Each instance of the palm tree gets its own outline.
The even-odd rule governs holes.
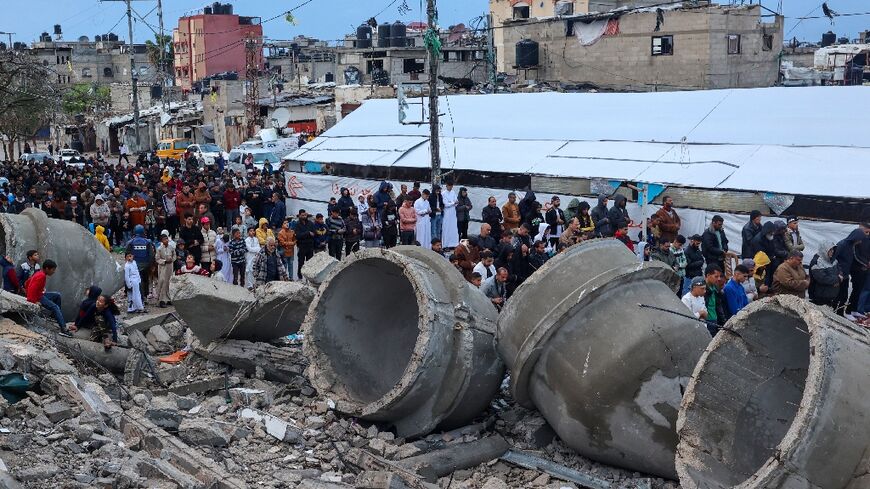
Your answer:
[[[147,40],[145,42],[147,54],[150,62],[154,65],[158,67],[158,70],[169,74],[173,73],[173,68],[174,50],[171,36],[155,34],[155,41]],[[163,60],[163,64],[161,67],[161,50],[164,56]]]

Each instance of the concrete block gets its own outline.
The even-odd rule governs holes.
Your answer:
[[[48,404],[43,407],[44,413],[51,423],[57,423],[73,416],[72,408],[64,402],[57,401]]]
[[[194,446],[200,446],[223,447],[228,446],[231,437],[216,423],[207,420],[199,419],[185,419],[178,427],[180,437],[187,443]]]
[[[311,260],[306,261],[301,270],[303,278],[310,284],[315,287],[319,287],[325,280],[328,275],[340,262],[327,253],[316,253]]]

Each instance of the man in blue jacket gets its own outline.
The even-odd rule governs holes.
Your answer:
[[[732,277],[725,286],[723,290],[728,310],[732,316],[736,314],[742,309],[747,306],[749,302],[742,284],[749,276],[749,271],[744,265],[740,264],[735,267]]]

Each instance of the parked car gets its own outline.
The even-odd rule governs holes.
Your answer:
[[[20,156],[19,161],[24,162],[34,162],[42,163],[45,157],[51,160],[55,159],[49,153],[45,152],[39,152],[35,153],[25,153]]]
[[[189,139],[178,139],[174,138],[172,139],[167,139],[161,140],[158,144],[156,152],[157,156],[161,159],[180,160],[183,156],[186,150],[191,143]]]
[[[262,171],[266,160],[272,164],[273,170],[278,168],[281,163],[280,159],[272,152],[264,149],[244,149],[236,148],[231,151],[227,159],[227,168],[233,171],[245,171],[243,158],[249,153],[253,154],[255,168]]]
[[[62,149],[59,154],[58,159],[61,162],[70,166],[83,167],[86,159],[77,150],[73,149]]]
[[[225,160],[229,157],[228,153],[222,151],[216,144],[210,143],[205,143],[203,144],[192,144],[187,147],[187,150],[194,154],[198,159],[202,159],[206,165],[214,164],[215,159],[222,154]]]

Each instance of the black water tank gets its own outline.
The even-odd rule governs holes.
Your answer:
[[[60,35],[62,34],[61,25],[57,24],[53,26],[53,31],[55,35]]]
[[[223,9],[221,3],[219,2],[214,2],[212,5],[212,10],[215,15],[219,15],[223,13]]]
[[[7,47],[6,43],[2,42],[0,42],[0,51],[4,51],[8,48]]]
[[[325,79],[324,77],[326,83],[330,83],[335,81],[335,77],[333,73],[329,72],[328,71],[325,75]]]
[[[155,99],[160,99],[162,98],[163,90],[163,86],[161,85],[152,85],[150,88],[150,96],[152,100]]]
[[[213,11],[212,7],[208,6],[207,6],[203,8],[205,16],[206,15],[212,15]]]
[[[98,34],[94,36],[94,42],[100,42],[101,40],[101,34]]]
[[[109,33],[108,36],[108,40],[111,42],[117,42],[119,39],[118,35],[113,33]]]
[[[525,39],[520,41],[516,45],[516,66],[519,68],[527,68],[539,66],[539,44],[531,39]]]
[[[13,50],[17,51],[21,51],[26,49],[26,44],[22,42],[14,42],[13,45]]]
[[[397,21],[391,25],[390,42],[390,47],[405,47],[407,44],[407,30],[406,25],[399,21]]]
[[[831,31],[827,31],[829,32],[822,34],[821,47],[825,47],[835,44],[837,38],[836,34]]]
[[[847,37],[839,37],[837,41],[838,44],[849,44],[850,42],[849,38]]]
[[[359,69],[353,66],[350,66],[344,70],[345,85],[361,85],[361,74]]]
[[[45,32],[43,32],[40,36],[39,38],[40,42],[51,42],[51,37],[49,33]]]
[[[381,48],[385,48],[390,46],[390,40],[391,24],[387,23],[382,24],[378,25],[377,32],[377,47]]]
[[[233,13],[233,5],[228,3],[223,5],[223,13],[226,15],[232,15]]]
[[[372,45],[372,28],[367,24],[362,24],[357,28],[356,35],[356,48],[370,48]]]
[[[375,68],[372,72],[372,79],[374,84],[380,86],[385,86],[389,85],[390,78],[388,72],[381,68]]]
[[[867,43],[870,44],[870,30],[869,30],[865,32],[864,35],[863,43]]]

